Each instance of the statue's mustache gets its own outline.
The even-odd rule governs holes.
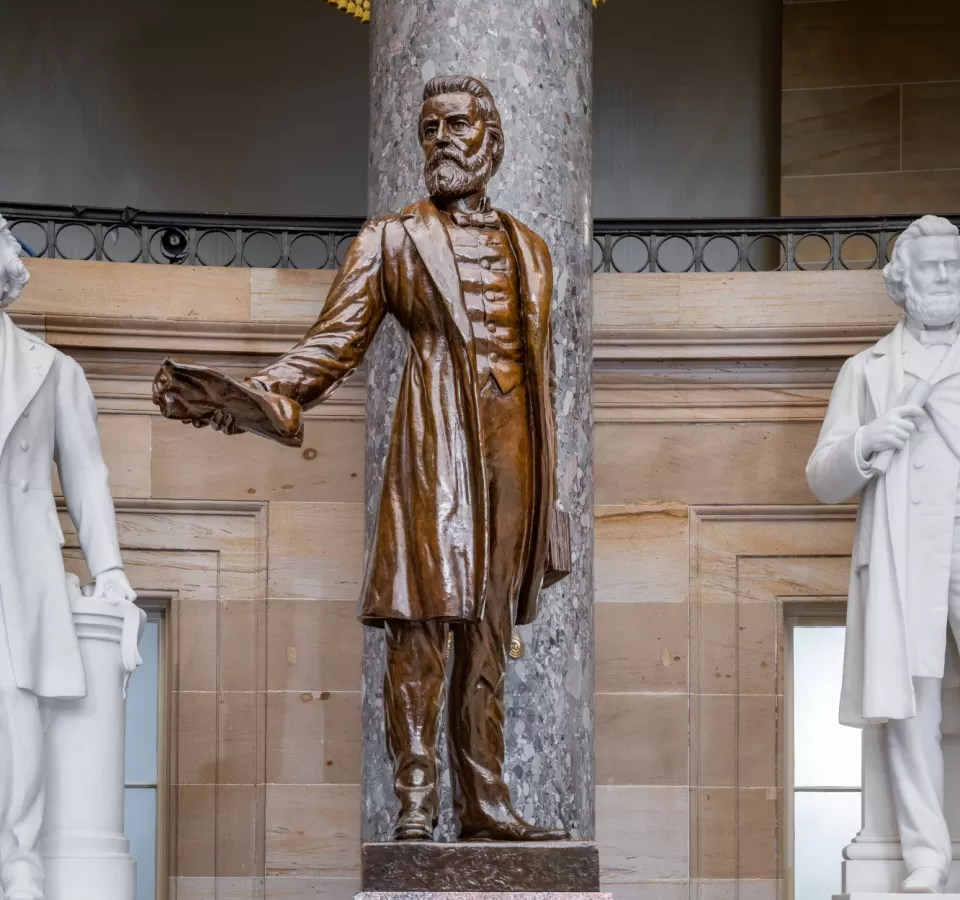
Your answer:
[[[457,150],[451,148],[449,149],[439,149],[434,151],[431,155],[428,161],[428,167],[432,169],[437,168],[443,161],[452,161],[462,168],[469,168],[469,163],[466,155]]]

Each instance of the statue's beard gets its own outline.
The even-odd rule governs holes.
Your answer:
[[[944,292],[921,294],[908,284],[904,288],[906,310],[908,315],[922,323],[925,327],[934,328],[940,328],[953,324],[960,316],[960,294],[952,290]]]
[[[481,149],[472,156],[467,156],[451,146],[435,150],[424,166],[424,176],[430,196],[446,200],[459,199],[484,190],[493,173],[493,155],[490,151],[488,134]]]

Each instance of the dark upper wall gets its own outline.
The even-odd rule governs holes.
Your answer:
[[[596,217],[709,217],[777,215],[779,187],[780,2],[759,0],[610,0],[595,16],[595,95],[594,208]]]
[[[368,61],[368,29],[321,0],[135,0],[49,0],[6,4],[0,82],[0,199],[10,200],[220,212],[363,214],[366,189]]]
[[[120,0],[50,0],[46,3],[17,3],[4,11],[5,48],[0,78],[0,200],[149,208],[287,214],[363,215],[366,197],[368,29],[320,0],[154,0],[150,4]],[[780,4],[763,0],[612,0],[596,13],[596,64],[595,214],[600,217],[763,215],[777,213],[779,145]]]

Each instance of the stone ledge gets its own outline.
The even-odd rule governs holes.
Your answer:
[[[407,842],[365,843],[362,848],[362,886],[366,900],[375,892],[386,892],[395,898],[401,893],[411,896],[420,892],[452,892],[467,896],[470,892],[523,893],[594,893],[599,891],[599,854],[596,844],[584,842],[558,842],[530,843],[461,842],[457,843]]]

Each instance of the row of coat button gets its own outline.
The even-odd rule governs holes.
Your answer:
[[[21,480],[19,484],[21,491],[25,492],[29,491],[29,483],[25,480]],[[22,452],[27,452],[30,446],[27,440],[22,440],[19,445]],[[24,410],[23,415],[24,419],[29,417],[29,410]]]
[[[926,434],[932,431],[934,426],[927,416],[918,426],[917,431],[919,433]],[[911,466],[916,470],[924,469],[926,461],[921,459],[915,459]],[[914,496],[910,498],[913,505],[918,505],[922,503],[925,498],[918,496]]]

